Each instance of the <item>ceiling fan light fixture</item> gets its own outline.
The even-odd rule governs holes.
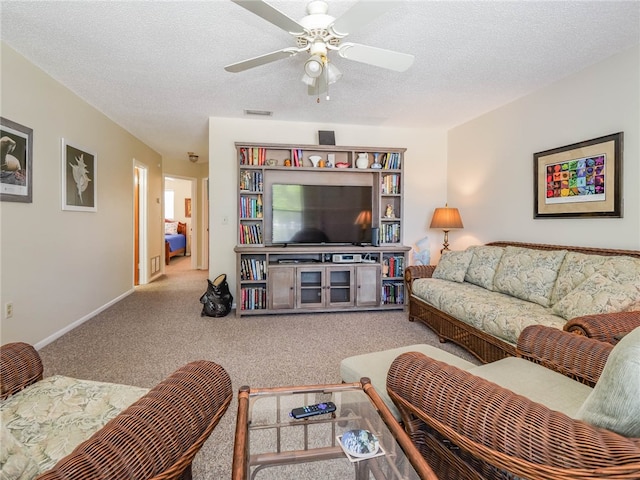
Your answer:
[[[327,63],[325,69],[326,67],[327,80],[327,84],[333,84],[340,80],[343,74],[342,73],[336,66],[331,63]]]
[[[315,78],[319,77],[322,73],[323,69],[323,63],[322,58],[318,55],[311,55],[305,63],[304,68],[305,74],[310,77]]]
[[[316,83],[316,78],[314,78],[310,76],[305,72],[300,80],[308,86],[313,87]]]

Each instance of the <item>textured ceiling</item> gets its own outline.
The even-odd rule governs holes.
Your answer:
[[[416,63],[403,74],[331,56],[344,75],[340,81],[330,87],[331,101],[308,96],[301,78],[304,54],[239,73],[227,73],[223,66],[296,44],[290,35],[228,0],[166,2],[30,1],[1,1],[1,40],[167,158],[186,159],[186,151],[194,151],[206,160],[208,148],[208,116],[243,117],[245,109],[273,111],[273,120],[446,128],[457,125],[640,43],[640,1],[396,1],[396,7],[347,38],[351,41],[413,54]],[[272,5],[296,20],[305,16],[305,1],[271,1]],[[329,14],[339,18],[355,1],[329,1]]]

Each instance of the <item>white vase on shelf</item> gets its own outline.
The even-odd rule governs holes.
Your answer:
[[[364,169],[368,168],[369,164],[369,162],[368,153],[364,152],[365,153],[358,153],[358,157],[356,160],[356,167],[360,169]]]

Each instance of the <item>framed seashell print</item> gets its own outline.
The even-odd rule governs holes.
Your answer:
[[[86,148],[74,145],[62,138],[62,186],[61,190],[62,194],[62,209],[72,211],[97,212],[97,155]]]

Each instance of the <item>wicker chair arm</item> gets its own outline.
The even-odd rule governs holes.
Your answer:
[[[570,320],[564,325],[563,330],[570,332],[575,333],[615,345],[620,340],[621,336],[640,326],[640,311],[625,312],[591,315],[577,317]]]
[[[594,339],[569,333],[556,328],[539,325],[532,325],[524,329],[519,336],[516,351],[516,355],[539,364],[591,386],[595,385],[614,345]]]
[[[226,371],[219,365],[206,361],[196,361],[183,366],[112,420],[60,461],[50,470],[39,476],[38,480],[56,480],[139,479],[164,480],[180,478],[184,475],[190,478],[192,460],[226,411],[232,398],[231,381]]]
[[[411,295],[412,285],[413,281],[420,278],[430,278],[435,270],[436,266],[432,265],[412,265],[414,266],[409,266],[405,269],[404,276],[405,283],[408,290],[408,294]]]
[[[6,344],[0,347],[0,399],[4,399],[41,379],[43,374],[43,367],[41,359],[34,347],[26,343],[18,342]]]
[[[530,480],[561,480],[595,478],[631,479],[640,476],[640,440],[627,438],[573,419],[470,373],[415,352],[408,352],[395,359],[388,373],[387,384],[389,394],[400,410],[404,423],[411,438],[419,438],[429,430],[435,430],[454,446],[463,451],[456,456],[473,457],[467,462],[484,478],[512,478],[498,473],[499,469]]]

